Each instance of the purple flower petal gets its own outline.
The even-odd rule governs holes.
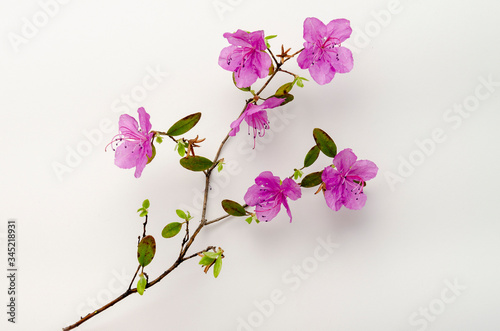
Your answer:
[[[337,73],[347,73],[351,71],[353,67],[353,59],[352,54],[350,50],[344,47],[337,47],[327,52],[326,52],[325,56],[328,56],[328,60]]]
[[[322,59],[320,59],[313,65],[309,67],[309,71],[311,75],[311,76],[318,84],[323,85],[327,84],[328,83],[333,79],[335,75],[335,71],[329,62],[326,61]]]
[[[138,110],[140,126],[141,128],[141,132],[146,133],[150,132],[152,128],[150,121],[150,116],[145,110],[142,106]]]
[[[378,171],[378,167],[372,161],[366,160],[359,160],[352,166],[350,171],[349,173],[350,175],[354,175],[361,178],[363,181],[367,181],[375,177]]]
[[[124,114],[120,116],[119,121],[119,129],[122,133],[123,131],[123,130],[132,132],[137,131],[138,131],[138,124],[136,120],[128,114]]]
[[[224,33],[222,37],[226,38],[231,45],[243,47],[252,47],[252,45],[250,41],[250,34],[245,31],[239,29],[234,33]]]
[[[295,201],[301,197],[301,190],[299,185],[293,180],[289,178],[284,178],[283,183],[282,182],[281,187],[285,196]]]
[[[323,38],[326,34],[327,28],[323,22],[318,19],[313,17],[310,17],[305,19],[303,26],[304,27],[303,38],[307,41],[311,43],[315,43],[322,42]]]
[[[334,38],[338,40],[338,44],[343,42],[350,37],[351,33],[352,33],[352,29],[350,26],[350,21],[346,19],[337,19],[329,22],[327,26],[327,30],[326,35],[327,38]]]
[[[119,167],[124,169],[128,169],[132,168],[136,166],[139,155],[138,151],[140,151],[138,147],[139,143],[135,141],[123,141],[117,148],[115,154],[115,164]]]
[[[344,173],[345,173],[349,170],[351,166],[353,166],[357,159],[357,156],[353,153],[351,149],[345,149],[341,151],[334,157],[333,163],[339,172]]]

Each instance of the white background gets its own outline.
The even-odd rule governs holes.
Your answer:
[[[322,1],[73,1],[50,8],[55,13],[45,21],[39,2],[3,0],[0,6],[0,99],[2,140],[0,231],[2,252],[6,249],[6,223],[10,217],[18,220],[18,324],[6,323],[7,281],[0,278],[1,330],[58,330],[92,310],[92,303],[101,304],[123,291],[137,265],[136,244],[143,227],[136,211],[146,197],[151,201],[148,232],[156,237],[158,249],[154,262],[145,269],[154,278],[174,262],[181,240],[161,238],[161,228],[176,219],[175,208],[190,206],[195,215],[196,193],[203,187],[203,176],[181,168],[170,140],[157,147],[158,155],[138,179],[113,164],[113,153],[103,149],[116,132],[118,118],[123,112],[135,116],[137,107],[126,106],[120,98],[138,91],[151,69],[169,73],[138,102],[150,113],[154,130],[165,130],[182,116],[201,111],[204,117],[192,133],[207,139],[199,153],[212,158],[231,121],[240,113],[245,96],[233,86],[231,75],[216,64],[220,50],[228,45],[222,34],[240,29],[279,35],[271,43],[275,52],[282,43],[296,51],[302,46],[302,24],[305,17],[316,16],[325,23],[336,18],[349,18],[355,31],[344,45],[354,50],[354,71],[338,76],[328,85],[320,86],[310,80],[303,89],[294,88],[295,101],[274,112],[288,115],[271,116],[274,129],[258,142],[254,151],[244,123],[240,134],[226,145],[222,156],[235,167],[214,178],[208,212],[210,219],[224,214],[218,202],[225,198],[240,201],[260,171],[270,170],[283,178],[302,165],[305,154],[313,144],[312,129],[320,126],[334,138],[340,150],[351,147],[360,159],[372,159],[380,168],[378,175],[365,189],[368,199],[364,210],[332,212],[313,189],[303,190],[303,198],[290,204],[295,220],[290,224],[283,210],[273,222],[249,225],[236,217],[205,229],[195,242],[193,252],[209,245],[222,246],[226,256],[219,279],[204,274],[193,258],[143,295],[133,295],[83,325],[80,330],[455,330],[499,330],[500,222],[498,208],[499,83],[488,90],[480,80],[500,82],[498,1],[455,1],[401,0],[398,5],[386,0]],[[319,244],[319,240],[336,242],[339,246],[328,255]],[[267,302],[277,290],[283,297],[272,309]],[[331,161],[323,155],[310,171],[319,170]],[[107,121],[114,123],[113,131],[94,133]],[[292,60],[286,68],[309,78]],[[14,35],[23,37],[23,28],[27,38],[15,47],[11,41]],[[429,144],[436,129],[445,139]],[[267,93],[290,79],[284,74]],[[86,155],[80,159],[67,156],[79,149]],[[53,171],[56,164],[68,166],[65,173]],[[25,27],[27,21],[41,26],[34,31]],[[428,154],[423,154],[417,144],[425,141]],[[453,112],[454,106],[464,108],[463,117]],[[304,279],[292,275],[299,265]],[[322,253],[323,261],[316,261],[314,251]],[[266,314],[260,313],[255,303],[265,306]],[[392,185],[387,176],[401,176]],[[2,266],[6,270],[6,253],[2,253]],[[94,132],[92,142],[83,132]],[[412,171],[405,162],[416,163]],[[455,282],[455,293],[448,289]]]

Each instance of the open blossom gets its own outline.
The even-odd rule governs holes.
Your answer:
[[[334,170],[330,165],[323,170],[322,177],[325,186],[324,194],[327,205],[333,210],[338,211],[343,205],[350,209],[359,210],[364,206],[367,198],[363,191],[363,187],[366,181],[375,177],[379,168],[373,162],[366,160],[357,160],[356,156],[351,149],[344,149],[335,156],[333,163],[336,167]]]
[[[300,187],[296,182],[289,178],[285,178],[281,184],[279,176],[273,176],[272,172],[266,171],[260,174],[255,180],[256,184],[250,187],[244,197],[246,204],[250,206],[256,206],[255,212],[259,221],[271,221],[279,212],[282,204],[283,204],[292,222],[292,216],[288,204],[287,199],[296,200],[301,197],[301,191]]]
[[[143,170],[148,162],[148,158],[151,158],[153,153],[151,143],[155,133],[150,132],[152,127],[150,121],[150,116],[142,107],[138,109],[140,128],[139,127],[137,121],[132,117],[126,114],[121,115],[119,121],[119,129],[120,133],[114,137],[110,144],[117,143],[118,145],[115,151],[115,163],[119,168],[129,169],[135,167],[135,177],[139,178]]]
[[[274,97],[268,99],[260,105],[256,105],[252,103],[249,103],[244,111],[237,120],[233,121],[230,126],[232,129],[229,134],[231,136],[235,136],[240,129],[240,125],[243,120],[247,121],[248,127],[248,132],[250,135],[250,127],[254,128],[253,129],[254,142],[257,134],[262,137],[265,133],[265,129],[269,129],[269,123],[266,109],[271,109],[277,107],[283,103],[285,99]]]
[[[251,86],[258,78],[265,78],[269,73],[269,69],[271,65],[271,60],[270,55],[265,52],[267,48],[264,38],[264,33],[262,30],[249,33],[242,30],[238,30],[234,33],[225,33],[224,36],[232,46],[228,46],[221,51],[218,62],[223,69],[234,72],[234,76],[237,87],[242,88]]]
[[[299,67],[303,69],[308,69],[312,77],[318,84],[323,85],[329,83],[333,78],[336,72],[341,73],[346,73],[352,70],[353,66],[353,59],[351,51],[339,45],[350,37],[352,31],[349,20],[343,19],[339,19],[333,20],[326,25],[317,18],[307,18],[304,22],[304,31],[303,36],[306,41],[304,44],[304,49],[297,59]]]

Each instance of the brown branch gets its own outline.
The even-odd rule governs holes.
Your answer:
[[[204,250],[186,257],[185,256],[197,236],[205,225],[212,224],[222,220],[230,216],[230,215],[223,216],[208,222],[206,218],[208,197],[210,184],[210,177],[213,170],[216,166],[223,148],[229,137],[229,132],[221,143],[217,151],[213,161],[213,165],[209,169],[204,172],[205,176],[205,187],[202,213],[200,223],[186,244],[183,239],[183,245],[181,245],[181,250],[177,260],[173,263],[171,267],[166,270],[159,276],[151,282],[147,283],[146,288],[150,288],[159,282],[183,262],[195,257],[199,254],[215,248],[213,245]],[[67,327],[63,328],[63,331],[71,330],[75,328],[124,299],[130,295],[137,292],[137,288],[131,289],[132,284],[140,268],[138,268],[129,288],[121,295],[100,308],[88,314],[75,323]],[[262,87],[254,96],[259,96],[279,71],[282,64],[278,64],[277,68],[275,71]],[[177,142],[177,140],[164,132],[155,131],[155,133],[168,136],[174,141]],[[240,115],[244,112],[248,104],[249,103],[256,99],[253,98],[246,101],[245,105]],[[143,238],[145,235],[145,228],[147,221],[147,214],[144,226]],[[244,208],[248,207],[244,204]]]

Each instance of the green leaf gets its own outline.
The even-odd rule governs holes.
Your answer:
[[[236,83],[235,78],[235,74],[234,71],[232,76],[234,85],[240,90],[246,92],[250,91],[251,89],[250,85],[249,87],[239,88]]]
[[[144,209],[143,209],[139,215],[141,217],[143,217],[147,215],[148,213],[148,211]]]
[[[140,295],[144,295],[143,294],[147,285],[147,281],[143,274],[141,273],[139,281],[138,279],[137,287],[137,291]]]
[[[210,160],[204,157],[200,156],[189,156],[191,157],[187,157],[180,159],[180,164],[185,168],[192,171],[201,171],[206,170],[212,166],[213,164],[214,163]]]
[[[293,176],[294,180],[296,180],[301,177],[302,177],[303,173],[302,171],[298,169],[294,169],[294,173]]]
[[[319,155],[320,151],[319,147],[316,145],[315,144],[308,152],[304,160],[304,167],[308,167],[312,165],[317,159]]]
[[[182,223],[177,222],[173,222],[168,224],[167,224],[162,231],[162,236],[165,238],[171,238],[175,236],[179,233],[182,228]]]
[[[179,209],[178,210],[177,208],[176,213],[181,219],[187,219],[187,217],[184,211],[183,211]]]
[[[234,201],[225,199],[221,203],[221,204],[223,208],[229,215],[236,216],[245,216],[246,212],[244,208],[238,203]]]
[[[316,127],[313,131],[313,135],[317,145],[322,152],[327,156],[332,158],[336,156],[337,152],[337,148],[336,145],[333,140],[327,133],[322,130]]]
[[[159,145],[160,144],[163,142],[163,138],[159,136],[156,137],[156,141]]]
[[[137,212],[143,211],[146,210],[142,207],[138,209]]]
[[[296,81],[296,85],[302,88],[304,87],[304,85],[301,78],[297,78]]]
[[[279,106],[282,106],[292,101],[293,101],[294,97],[292,94],[288,94],[280,96],[275,95],[276,97],[285,99],[285,101]]]
[[[214,261],[215,260],[214,258],[210,258],[206,256],[204,256],[200,259],[199,264],[207,266],[211,265]]]
[[[217,278],[220,273],[222,266],[222,258],[220,255],[216,260],[214,266],[214,271],[213,269],[214,275],[214,277]]]
[[[309,174],[303,178],[301,184],[299,184],[303,187],[308,188],[316,186],[322,183],[321,174],[322,176],[322,171],[320,172],[316,172]]]
[[[180,140],[179,140],[177,144],[177,148],[178,154],[182,157],[184,157],[186,153],[185,152],[186,147],[184,142]]]
[[[137,257],[140,265],[143,267],[147,266],[153,260],[156,250],[156,245],[154,237],[150,235],[148,235],[141,240],[138,246]]]
[[[212,252],[204,252],[203,255],[210,258],[214,259],[218,258],[221,254],[220,253]]]
[[[290,92],[293,87],[293,83],[294,85],[293,81],[292,83],[287,83],[283,85],[276,91],[275,96],[278,97],[286,95]]]
[[[223,164],[224,164],[223,162],[219,162],[217,168],[218,172],[220,173],[223,169]]]
[[[256,220],[255,221],[257,224],[261,222],[256,218],[256,216],[255,215],[251,216],[244,220],[249,224],[251,224],[252,220]]]
[[[147,164],[148,164],[155,158],[156,154],[156,149],[153,143],[152,141],[151,145],[152,149],[152,155],[151,157],[147,156],[147,153],[146,156],[148,160]]]
[[[150,201],[147,199],[143,201],[142,206],[145,210],[146,209],[150,207]]]
[[[263,39],[267,40],[272,39],[277,37],[277,35],[270,35],[268,36],[267,36]]]
[[[199,112],[187,116],[178,121],[170,127],[171,128],[167,131],[167,135],[172,136],[176,136],[181,135],[187,132],[191,129],[197,124],[201,117],[201,113]]]

